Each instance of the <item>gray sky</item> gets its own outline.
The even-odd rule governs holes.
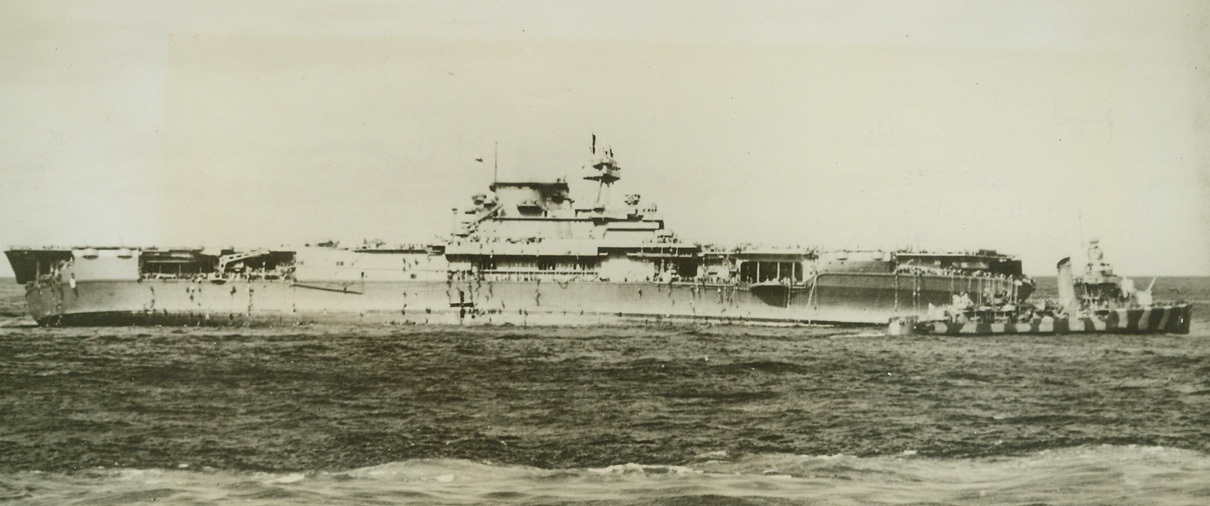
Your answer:
[[[615,194],[636,193],[659,204],[669,226],[686,240],[717,243],[753,242],[872,248],[997,249],[1020,255],[1031,273],[1049,275],[1060,256],[1082,254],[1080,239],[1098,235],[1119,271],[1130,274],[1210,275],[1210,2],[363,2],[6,2],[0,3],[0,120],[0,244],[254,245],[298,244],[326,239],[424,241],[449,230],[449,208],[464,205],[490,182],[493,143],[499,141],[501,179],[579,177],[592,132],[613,148],[625,169]]]

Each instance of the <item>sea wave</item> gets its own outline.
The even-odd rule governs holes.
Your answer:
[[[621,464],[597,468],[549,469],[452,459],[418,459],[336,472],[244,472],[190,467],[184,462],[175,469],[94,469],[65,473],[19,472],[0,475],[0,499],[16,499],[28,504],[128,504],[154,501],[158,504],[387,504],[574,503],[580,502],[651,503],[717,502],[749,504],[820,503],[837,504],[1000,504],[1007,503],[1086,504],[1139,502],[1174,505],[1204,504],[1210,500],[1210,456],[1196,451],[1162,447],[1105,445],[1041,451],[1022,456],[969,459],[922,458],[909,451],[892,456],[875,457],[762,454],[730,458],[722,453],[701,456],[707,460],[686,466]]]

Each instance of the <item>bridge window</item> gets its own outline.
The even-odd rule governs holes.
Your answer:
[[[543,271],[552,271],[556,269],[557,265],[556,261],[552,259],[539,259],[537,262],[537,266],[538,270]]]

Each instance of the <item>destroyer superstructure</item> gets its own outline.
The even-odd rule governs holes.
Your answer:
[[[596,195],[582,204],[572,197],[568,181],[495,181],[458,213],[450,239],[423,244],[389,245],[377,240],[346,248],[331,242],[295,248],[129,248],[125,247],[11,248],[6,252],[19,283],[26,285],[30,314],[41,324],[224,324],[253,322],[286,323],[341,321],[376,323],[587,323],[625,319],[690,319],[742,322],[785,322],[885,323],[890,317],[925,314],[930,304],[943,304],[960,294],[980,301],[997,299],[1024,300],[1033,289],[1033,281],[1022,274],[1020,261],[993,251],[962,253],[830,250],[807,247],[718,246],[684,242],[666,227],[656,208],[636,194],[626,194],[619,205],[611,204],[610,193],[623,172],[611,150],[596,149],[595,137],[585,179],[597,183]]]

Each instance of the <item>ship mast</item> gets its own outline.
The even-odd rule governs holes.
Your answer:
[[[609,191],[612,184],[620,179],[618,173],[621,168],[613,157],[612,148],[602,149],[600,155],[597,154],[596,145],[596,135],[593,134],[591,143],[592,167],[597,172],[584,177],[584,180],[598,181],[598,192],[594,210],[598,212],[603,212],[608,201]]]

